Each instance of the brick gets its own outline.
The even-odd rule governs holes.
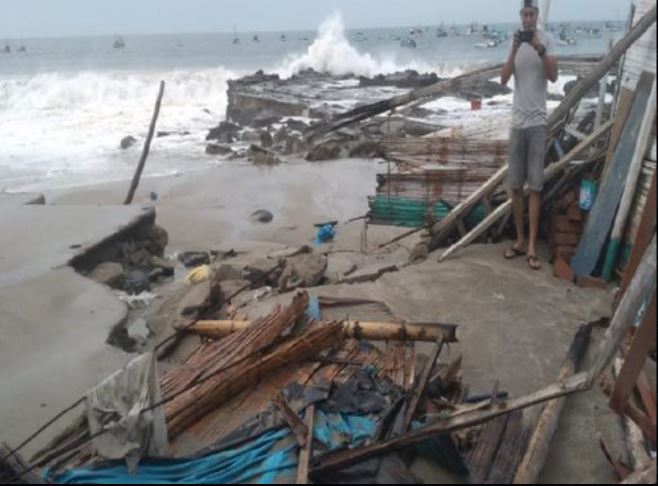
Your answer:
[[[574,203],[578,201],[578,197],[575,190],[573,190],[568,192],[561,198],[560,202],[559,207],[565,210],[572,206]]]
[[[580,239],[580,234],[566,233],[558,233],[553,234],[553,242],[558,246],[578,246]]]
[[[568,209],[567,214],[568,219],[575,222],[583,222],[585,218],[583,212],[580,208],[579,206],[573,206]]]
[[[569,219],[569,217],[565,215],[557,215],[554,221],[554,231],[558,233],[573,233],[578,235],[582,234],[582,223]]]
[[[568,263],[570,263],[572,258],[576,253],[576,246],[566,245],[562,245],[560,246],[556,246],[555,251],[555,258],[561,257],[563,259]]]
[[[559,278],[572,282],[574,281],[574,273],[571,267],[562,257],[558,256],[555,261],[554,266],[554,275]]]
[[[589,276],[577,277],[576,282],[579,287],[585,288],[589,288],[608,289],[608,284],[603,280],[595,277]]]

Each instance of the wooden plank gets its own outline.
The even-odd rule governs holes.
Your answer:
[[[414,415],[422,397],[424,396],[431,374],[431,373],[444,345],[444,341],[442,339],[436,343],[431,354],[428,362],[423,372],[422,376],[415,389],[405,415],[402,428],[404,432],[408,431]]]
[[[602,274],[602,278],[609,283],[613,274],[623,236],[631,211],[641,174],[644,160],[648,147],[656,113],[656,81],[654,77],[653,86],[640,128],[640,130],[628,173],[618,211],[615,219]]]
[[[5,444],[0,442],[0,480],[4,481],[8,484],[13,483],[18,475],[21,475],[20,483],[25,484],[47,484],[34,472],[24,472],[30,470],[30,466],[19,453],[12,452],[12,448]],[[2,474],[4,469],[6,477]]]
[[[514,484],[533,484],[537,483],[546,461],[552,440],[556,432],[566,399],[558,399],[547,403],[533,432],[528,448],[514,477]],[[586,351],[592,331],[592,323],[580,327],[576,334],[558,375],[557,382],[560,382],[574,375]]]
[[[612,226],[624,189],[624,184],[626,180],[637,141],[638,134],[646,109],[646,105],[649,99],[653,84],[653,76],[645,72],[641,78],[637,88],[636,98],[617,150],[588,219],[584,233],[572,262],[572,268],[577,276],[587,276],[593,273],[598,262]]]
[[[470,483],[475,484],[483,484],[488,477],[495,457],[503,438],[508,421],[510,415],[504,415],[488,422],[483,427],[478,438],[475,448],[471,451],[467,459],[467,463],[470,471]]]
[[[300,451],[296,484],[308,484],[308,480],[309,466],[313,448],[313,435],[314,423],[315,407],[312,403],[306,410],[305,425],[308,431],[308,434],[305,440],[305,444]]]
[[[291,430],[300,448],[305,448],[307,437],[309,432],[305,424],[299,417],[290,407],[282,391],[275,398],[273,402],[280,411],[285,421]]]
[[[654,172],[647,201],[644,208],[636,239],[626,269],[622,282],[620,290],[616,299],[615,308],[628,289],[632,278],[635,274],[640,264],[641,259],[649,244],[653,236],[656,225],[657,207],[657,189],[656,172]]]
[[[525,450],[527,439],[527,430],[524,425],[523,411],[519,410],[510,414],[507,424],[505,432],[498,450],[491,466],[488,478],[485,482],[487,484],[511,484],[516,470]]]
[[[654,289],[653,295],[649,306],[646,311],[641,324],[634,336],[631,347],[627,355],[622,369],[619,376],[616,381],[609,404],[612,409],[618,413],[622,414],[632,394],[645,363],[651,348],[656,342],[656,290]]]
[[[635,96],[635,91],[622,87],[619,96],[617,108],[615,115],[615,123],[611,131],[609,143],[606,157],[606,161],[603,172],[603,178],[607,173],[608,169],[616,151],[621,134],[629,115]]]
[[[638,377],[637,386],[638,393],[644,408],[655,427],[658,419],[657,414],[656,391],[649,381],[649,379],[644,370],[643,370]]]

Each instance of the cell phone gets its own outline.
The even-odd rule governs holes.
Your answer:
[[[519,38],[520,42],[522,42],[531,43],[534,37],[534,32],[532,31],[519,31]]]

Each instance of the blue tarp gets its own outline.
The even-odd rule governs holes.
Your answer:
[[[294,474],[297,468],[298,447],[288,428],[265,433],[236,448],[213,453],[201,457],[189,459],[144,459],[134,474],[129,474],[123,461],[115,461],[108,463],[103,468],[73,469],[61,474],[49,474],[47,470],[44,478],[58,484],[178,484],[186,483],[207,484],[233,484],[246,482],[264,484],[289,482],[294,479]],[[349,445],[353,446],[361,444],[375,434],[376,422],[372,417],[340,414],[327,414],[317,409],[314,421],[314,439],[322,442],[327,450],[334,450]]]

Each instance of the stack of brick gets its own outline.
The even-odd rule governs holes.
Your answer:
[[[557,203],[551,216],[548,239],[551,251],[552,260],[554,264],[554,272],[557,277],[572,281],[574,277],[570,264],[582,235],[585,223],[586,213],[580,209],[578,193],[575,188],[565,194]]]

